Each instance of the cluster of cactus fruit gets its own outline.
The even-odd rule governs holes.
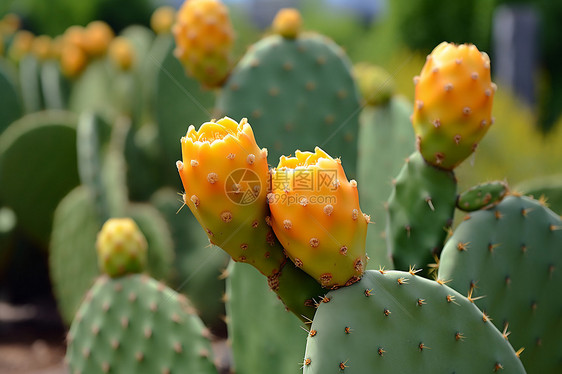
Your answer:
[[[394,95],[391,75],[374,66],[352,66],[342,49],[324,36],[302,31],[302,19],[296,9],[282,9],[273,21],[272,33],[250,47],[236,65],[231,54],[234,36],[227,8],[218,0],[187,0],[176,15],[173,8],[158,8],[151,20],[152,31],[138,27],[124,30],[118,38],[103,22],[68,29],[57,48],[52,41],[10,28],[1,38],[20,76],[0,64],[0,88],[17,99],[0,103],[8,122],[0,121],[0,214],[17,216],[17,224],[47,248],[54,291],[64,321],[69,324],[67,360],[72,373],[216,373],[208,325],[214,329],[225,312],[236,373],[337,373],[422,372],[453,373],[542,373],[562,370],[560,299],[552,297],[561,281],[562,220],[544,202],[510,191],[505,182],[486,182],[459,194],[454,168],[471,155],[494,121],[491,115],[495,86],[491,81],[489,57],[472,45],[440,44],[428,57],[419,77],[415,77],[415,103]],[[69,171],[48,194],[19,199],[23,185],[49,182],[48,174],[63,165]],[[45,172],[22,176],[16,170],[31,147]],[[466,218],[452,231],[455,211],[467,212]],[[8,243],[11,233],[1,226],[0,241]],[[218,279],[228,257],[232,260],[222,279]],[[61,160],[47,160],[43,154],[58,154]],[[38,114],[39,109],[63,109]],[[225,290],[226,311],[220,299]]]

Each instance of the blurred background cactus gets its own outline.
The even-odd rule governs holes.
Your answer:
[[[426,270],[449,236],[462,220],[456,193],[488,188],[481,182],[498,181],[497,204],[509,191],[533,196],[557,214],[562,214],[562,72],[560,43],[562,8],[560,1],[466,0],[439,7],[434,1],[254,0],[103,0],[83,1],[5,0],[0,3],[0,373],[66,373],[67,334],[79,307],[88,318],[70,336],[87,328],[113,296],[110,284],[141,292],[145,287],[147,300],[161,300],[160,288],[172,301],[168,307],[192,325],[187,329],[201,340],[198,351],[187,349],[187,335],[181,345],[211,373],[210,337],[217,371],[286,373],[323,370],[306,365],[305,347],[312,339],[310,324],[302,331],[297,317],[284,312],[283,305],[255,269],[229,261],[229,256],[213,244],[183,201],[184,188],[177,174],[176,161],[181,159],[180,139],[191,126],[229,115],[236,123],[247,117],[259,145],[268,148],[270,167],[278,164],[279,156],[321,147],[335,158],[340,157],[348,179],[357,179],[361,210],[372,217],[367,234],[368,269],[383,267],[406,271],[413,262]],[[452,172],[429,167],[417,153],[411,118],[417,100],[412,78],[420,74],[427,54],[443,41],[473,44],[490,55],[492,79],[497,85],[492,112],[494,122],[474,153]],[[108,218],[130,218],[147,241],[146,275],[106,281],[97,266],[96,236]],[[428,224],[422,235],[394,229],[406,225],[412,200],[421,201],[420,211],[433,204],[440,217],[437,223],[418,213],[416,222]],[[85,341],[80,338],[68,355],[74,368],[95,372],[110,360],[104,355],[99,367],[91,369],[84,358]],[[421,243],[429,250],[420,258],[403,254]],[[140,307],[129,311],[143,319],[155,311]],[[315,359],[323,342],[309,344],[310,357]],[[89,289],[93,290],[92,308],[82,301]],[[137,370],[152,370],[149,353],[142,351],[147,364]],[[449,240],[445,250],[454,252],[456,244]],[[330,309],[325,306],[319,309],[324,320]],[[422,281],[416,288],[434,290]],[[478,209],[495,207],[476,202]],[[265,334],[276,335],[264,345]],[[476,306],[495,310],[484,302]],[[399,274],[383,281],[396,282]],[[508,346],[501,350],[512,359]],[[457,263],[447,256],[449,268]],[[389,205],[390,227],[386,224]]]

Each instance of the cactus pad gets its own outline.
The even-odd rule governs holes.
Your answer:
[[[386,238],[389,251],[394,261],[396,269],[406,271],[411,266],[422,268],[433,262],[435,256],[441,252],[448,230],[451,226],[457,197],[456,192],[457,188],[456,179],[453,172],[440,169],[426,163],[419,152],[415,152],[409,158],[396,178],[389,200]]]
[[[509,190],[506,182],[496,181],[494,182],[483,183],[470,188],[459,195],[457,202],[457,208],[466,212],[469,212],[481,209],[488,209],[500,203],[504,197],[508,194]]]
[[[219,115],[227,115],[237,120],[246,117],[253,126],[258,143],[267,148],[272,159],[277,159],[286,152],[296,149],[312,149],[318,145],[335,157],[341,157],[349,177],[355,177],[357,152],[356,148],[360,102],[358,92],[351,73],[351,65],[343,50],[332,41],[321,35],[301,33],[296,39],[288,39],[278,35],[271,35],[254,44],[233,70],[216,102]]]
[[[72,374],[78,372],[83,374],[112,372],[121,373],[170,373],[183,372],[207,374],[217,372],[211,360],[212,353],[208,333],[186,299],[172,290],[145,275],[136,274],[113,279],[103,276],[98,279],[86,296],[71,326],[68,337],[69,344],[66,357]]]
[[[45,112],[26,116],[11,125],[0,137],[0,195],[3,203],[15,212],[19,225],[40,244],[46,246],[50,235],[54,211],[59,201],[79,183],[77,168],[76,133],[76,120],[73,115],[62,112]]]
[[[406,272],[391,271],[387,272],[368,270],[362,280],[351,286],[328,292],[322,299],[310,329],[303,364],[303,374],[403,373],[494,373],[499,371],[507,373],[525,373],[524,369],[514,350],[484,314],[466,298],[447,286]]]
[[[470,293],[479,307],[490,315],[498,329],[510,331],[509,340],[516,349],[525,348],[520,358],[530,374],[562,371],[562,347],[560,337],[562,330],[561,318],[562,300],[557,296],[562,282],[562,222],[559,216],[533,199],[511,195],[507,197],[494,208],[470,213],[456,229],[454,234],[447,242],[442,254],[439,270],[439,278],[451,280],[451,287],[464,294]]]

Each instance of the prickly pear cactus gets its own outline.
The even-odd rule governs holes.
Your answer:
[[[0,134],[14,121],[21,117],[22,113],[22,104],[17,89],[14,74],[12,74],[7,64],[0,60],[0,113],[3,113],[0,117]]]
[[[130,218],[113,218],[106,221],[97,236],[96,246],[98,257],[98,265],[103,272],[114,278],[130,273],[136,273],[140,272],[145,268],[147,259],[146,260],[147,244],[146,239],[134,221]]]
[[[62,199],[54,214],[53,231],[49,247],[49,270],[53,286],[53,291],[64,322],[69,325],[79,306],[84,294],[93,283],[99,274],[96,256],[96,236],[104,221],[99,216],[96,205],[93,191],[86,186],[78,186]],[[127,213],[133,218],[142,231],[147,240],[149,246],[148,255],[148,262],[149,274],[158,279],[167,279],[173,259],[172,239],[165,221],[155,208],[147,205],[137,204],[132,204],[128,209]]]
[[[438,256],[444,244],[448,230],[452,224],[457,195],[457,183],[453,172],[440,169],[426,163],[422,156],[419,152],[415,152],[408,159],[394,182],[394,187],[389,199],[388,205],[386,238],[389,251],[394,261],[396,269],[406,271],[411,266],[422,268],[427,272],[427,265],[434,262],[434,256]]]
[[[362,109],[359,120],[360,124],[358,140],[358,162],[357,181],[363,187],[359,189],[359,197],[363,211],[371,216],[371,221],[375,223],[369,226],[367,237],[367,253],[371,259],[369,263],[372,268],[383,266],[391,267],[391,262],[388,254],[385,236],[386,224],[386,213],[385,206],[392,189],[392,181],[399,172],[406,158],[415,151],[415,137],[410,120],[411,110],[411,104],[404,98],[397,96],[392,96],[387,103],[375,106],[367,106]],[[380,88],[372,87],[373,91]]]
[[[237,120],[246,117],[253,125],[258,143],[266,147],[274,161],[288,150],[301,149],[313,149],[317,144],[335,157],[341,157],[349,177],[355,177],[357,153],[356,148],[360,100],[351,72],[351,65],[343,50],[332,41],[321,35],[301,33],[294,38],[273,35],[266,37],[249,48],[246,54],[233,70],[217,100],[217,110],[219,116],[227,115]]]
[[[60,200],[78,184],[76,138],[76,118],[67,112],[43,112],[26,116],[15,122],[0,136],[0,199],[15,212],[19,226],[39,244],[46,247],[50,236],[54,211]]]
[[[552,175],[554,176],[542,177],[522,182],[515,187],[515,191],[519,191],[523,194],[531,196],[538,200],[540,199],[545,201],[547,206],[556,213],[562,214],[562,175]]]
[[[106,276],[99,277],[84,299],[71,326],[68,336],[68,348],[66,357],[71,372],[90,373],[168,373],[185,372],[206,374],[217,372],[212,360],[212,352],[208,332],[201,321],[196,315],[186,298],[144,274],[131,274],[112,279]]]
[[[553,373],[562,370],[562,357],[560,339],[562,333],[560,311],[562,307],[562,300],[557,297],[562,279],[562,274],[559,270],[562,266],[562,222],[561,218],[538,201],[525,197],[511,195],[491,209],[469,213],[446,244],[440,261],[439,278],[452,281],[448,284],[461,293],[471,295],[477,306],[490,315],[498,329],[510,334],[510,341],[515,349],[524,348],[521,359],[529,373]]]
[[[324,374],[335,373],[341,374],[366,373],[494,373],[499,371],[507,373],[525,373],[523,366],[510,344],[493,325],[487,316],[466,298],[446,285],[417,276],[415,272],[381,271],[368,270],[362,280],[351,286],[332,291],[324,295],[309,331],[305,356],[302,365],[304,374],[320,373]]]
[[[164,187],[156,192],[150,199],[151,204],[158,209],[167,222],[174,241],[175,258],[173,265],[175,272],[173,279],[174,289],[188,296],[204,322],[213,332],[224,332],[225,325],[223,319],[225,312],[223,297],[225,290],[225,281],[222,275],[228,264],[229,256],[218,247],[210,247],[208,238],[193,215],[179,211],[183,204],[181,197],[174,189]],[[263,286],[267,289],[267,285],[263,282]],[[202,283],[206,287],[201,287]]]
[[[463,211],[468,212],[483,209],[488,209],[500,203],[504,197],[508,194],[509,190],[507,184],[501,181],[490,182],[484,183],[474,186],[460,194],[457,201],[457,208]]]
[[[277,237],[294,264],[316,279],[324,287],[335,288],[351,284],[360,279],[367,264],[367,258],[365,250],[365,240],[370,217],[362,213],[360,208],[356,180],[348,181],[339,159],[335,160],[317,146],[314,153],[297,151],[294,158],[282,156],[278,165],[271,173],[271,193],[267,195],[271,213],[271,225]]]
[[[226,117],[216,122],[208,122],[203,124],[197,132],[192,125],[181,140],[183,162],[178,160],[177,167],[185,189],[184,201],[207,232],[210,242],[226,250],[235,261],[250,263],[268,277],[275,275],[285,260],[281,247],[277,244],[272,229],[266,224],[267,208],[266,198],[269,175],[267,161],[267,150],[259,148],[255,142],[251,126],[244,120],[238,123]],[[247,235],[252,231],[252,236]]]
[[[182,198],[209,237],[210,242],[222,248],[236,261],[251,264],[267,277],[270,288],[280,296],[287,307],[299,317],[306,316],[310,318],[315,314],[311,299],[318,293],[320,285],[305,273],[294,267],[286,258],[282,247],[269,224],[269,209],[267,203],[267,195],[269,183],[269,174],[267,160],[267,150],[259,148],[255,141],[252,129],[245,119],[238,123],[226,117],[218,121],[203,123],[198,131],[191,125],[185,136],[181,138],[182,160],[176,163],[185,191]]]
[[[215,97],[212,92],[202,90],[199,83],[194,79],[186,75],[181,64],[173,54],[175,46],[173,39],[170,35],[164,35],[156,39],[150,53],[152,57],[150,68],[154,69],[155,83],[154,89],[150,90],[150,105],[154,110],[155,115],[154,119],[158,127],[158,137],[159,145],[162,150],[163,158],[160,168],[165,171],[178,160],[180,153],[177,149],[178,139],[185,135],[186,127],[191,124],[196,125],[210,120],[212,116],[210,112],[214,104]],[[166,184],[173,186],[179,190],[180,186],[175,172],[163,173],[162,178]]]
[[[227,77],[230,70],[230,54],[234,39],[234,34],[229,16],[228,8],[219,0],[186,0],[176,14],[176,21],[173,27],[173,32],[176,43],[175,56],[182,62],[188,73],[200,81],[205,87],[219,87]]]
[[[96,237],[102,222],[99,218],[95,203],[94,194],[85,186],[79,186],[69,193],[59,204],[54,215],[53,229],[49,249],[49,272],[58,309],[64,322],[69,325],[72,320],[85,293],[92,285],[98,273],[95,245]]]
[[[417,137],[418,148],[427,162],[445,169],[453,169],[473,152],[494,121],[491,115],[493,98],[496,87],[490,80],[490,61],[487,54],[479,51],[474,45],[468,44],[459,45],[443,42],[435,48],[428,57],[419,77],[415,77],[415,103],[412,121]]]
[[[233,364],[235,372],[241,374],[267,373],[276,374],[296,373],[305,348],[306,340],[306,333],[303,329],[303,323],[293,314],[286,311],[278,297],[269,290],[261,275],[254,269],[239,263],[231,262],[228,268],[227,275],[226,303],[229,341],[232,347]],[[267,336],[267,344],[264,344],[264,336]],[[320,300],[321,293],[315,299]]]

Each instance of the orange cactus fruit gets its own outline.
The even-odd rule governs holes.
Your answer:
[[[53,57],[52,42],[51,36],[43,35],[35,37],[32,43],[31,48],[31,52],[35,55],[37,59],[43,61]]]
[[[67,43],[63,42],[61,47],[60,54],[60,59],[61,69],[64,75],[70,78],[75,78],[81,74],[87,66],[88,62],[88,58],[84,50],[72,43]]]
[[[110,26],[104,21],[96,20],[98,21],[93,21],[88,24],[84,31],[84,48],[88,55],[93,56],[103,56],[107,51],[111,42],[114,37],[114,33]]]
[[[198,80],[206,87],[219,87],[226,79],[231,68],[230,53],[232,48],[234,37],[233,29],[226,6],[218,0],[186,0],[176,15],[176,21],[172,30],[176,43],[175,55],[181,62],[189,74]]]
[[[282,249],[267,221],[268,214],[267,193],[269,177],[266,149],[260,149],[256,143],[252,129],[245,118],[239,123],[227,117],[216,121],[206,122],[196,131],[194,126],[190,126],[185,136],[181,138],[182,160],[176,163],[185,191],[183,197],[185,202],[206,232],[211,243],[222,248],[236,261],[251,264],[267,277],[275,277],[279,272],[286,259]]]
[[[418,149],[428,163],[444,169],[451,170],[473,153],[479,142],[493,123],[492,112],[492,104],[496,86],[491,80],[489,58],[487,54],[478,50],[476,46],[469,44],[456,45],[451,43],[443,42],[434,49],[427,59],[419,77],[414,77],[415,89],[415,103],[412,121],[417,138]]]
[[[299,34],[301,30],[302,26],[302,18],[300,13],[297,9],[291,8],[284,8],[279,10],[274,19],[272,25],[273,31],[278,34],[279,34],[285,38],[292,39],[296,38]]]
[[[124,37],[119,36],[114,38],[111,42],[109,46],[109,50],[108,55],[113,64],[121,70],[126,71],[130,70],[134,65],[136,57],[134,49],[132,43],[128,39]]]
[[[147,242],[143,234],[134,221],[130,218],[112,218],[105,222],[97,237],[96,245],[99,266],[102,271],[112,277],[118,277],[127,274],[143,272],[147,259]]]
[[[31,52],[34,36],[32,33],[26,30],[18,30],[14,35],[13,40],[10,47],[9,54],[12,59],[18,62],[22,57]]]
[[[173,7],[169,6],[161,6],[154,11],[151,17],[150,22],[151,29],[158,35],[170,33],[175,19],[176,11]]]
[[[339,159],[334,159],[320,148],[316,146],[315,153],[296,151],[295,157],[281,157],[278,165],[271,173],[271,193],[267,196],[271,212],[271,224],[277,237],[294,264],[316,279],[324,288],[336,288],[349,285],[360,279],[366,267],[368,259],[365,248],[367,228],[370,218],[360,211],[357,184],[354,180],[348,181]]]

